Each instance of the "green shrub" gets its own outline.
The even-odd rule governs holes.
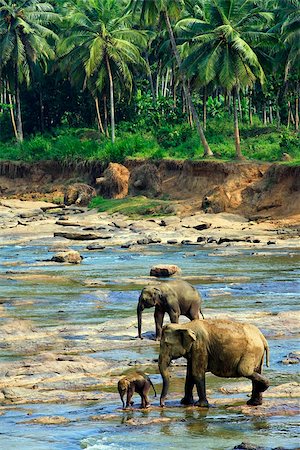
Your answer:
[[[169,148],[176,147],[180,144],[186,141],[191,137],[192,133],[192,129],[188,123],[184,123],[176,126],[167,125],[160,127],[156,132],[156,137],[158,142],[162,147],[167,149]]]
[[[286,133],[284,134],[283,134],[279,143],[280,148],[283,153],[289,153],[291,157],[292,156],[300,158],[300,143],[299,134],[293,133]]]
[[[141,196],[131,197],[127,197],[123,199],[105,199],[101,196],[97,196],[92,199],[89,205],[90,208],[96,208],[100,212],[105,212],[113,213],[118,212],[130,216],[140,216],[167,215],[170,202],[165,200],[151,199]]]

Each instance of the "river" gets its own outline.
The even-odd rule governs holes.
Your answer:
[[[300,251],[296,249],[282,249],[270,248],[257,250],[249,249],[211,249],[188,246],[172,246],[152,245],[137,250],[131,249],[107,248],[101,251],[88,252],[82,244],[71,247],[80,251],[84,258],[81,265],[61,265],[44,262],[49,256],[48,249],[50,242],[36,240],[25,244],[0,246],[1,280],[1,290],[0,299],[4,299],[5,314],[0,320],[3,325],[8,317],[31,320],[37,328],[55,328],[63,324],[80,326],[104,324],[109,321],[131,318],[135,321],[135,310],[140,289],[137,279],[148,276],[151,266],[158,263],[175,264],[181,267],[184,276],[199,277],[195,282],[203,298],[204,314],[211,315],[220,312],[241,318],[258,313],[255,322],[267,337],[270,347],[271,365],[264,370],[273,385],[297,381],[298,365],[286,365],[281,362],[290,352],[298,350],[295,331],[283,328],[282,334],[274,331],[270,317],[287,312],[297,311],[300,297],[299,274]],[[231,449],[244,440],[268,448],[281,447],[294,450],[299,444],[297,416],[278,412],[268,415],[248,415],[239,410],[232,410],[221,403],[207,410],[180,407],[179,398],[167,401],[167,407],[161,410],[151,392],[151,403],[155,406],[148,411],[122,411],[120,400],[116,394],[96,401],[49,403],[41,403],[10,405],[2,403],[0,426],[0,448],[10,450],[59,450],[86,449],[90,450],[111,449],[199,449]],[[108,349],[92,354],[93,358],[121,361],[125,359],[151,360],[157,358],[158,346],[144,346],[140,348]],[[18,273],[26,274],[63,275],[64,281],[37,283],[35,279],[23,281],[8,275]],[[207,386],[212,390],[212,399],[226,398],[216,387],[226,385],[227,381],[207,374]],[[68,419],[68,423],[56,425],[28,423],[28,419],[38,418],[43,416],[62,416]],[[14,351],[0,348],[0,362],[15,361],[24,357],[17,347]],[[161,380],[157,367],[153,362],[151,369],[151,377],[159,393]],[[183,368],[174,381],[173,389],[182,390],[184,372]],[[88,279],[100,281],[100,287],[90,287],[83,283]],[[246,393],[238,393],[234,396],[242,405],[247,401]],[[84,335],[71,338],[85,340]],[[112,394],[117,392],[116,387],[110,389]]]

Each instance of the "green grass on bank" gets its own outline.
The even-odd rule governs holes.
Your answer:
[[[170,202],[163,200],[150,199],[142,196],[131,197],[127,197],[123,199],[105,199],[99,196],[92,199],[89,205],[90,208],[96,208],[100,212],[117,213],[115,212],[121,213],[130,217],[147,216],[154,216],[167,215],[173,212],[170,208]]]
[[[58,160],[63,161],[81,159],[99,159],[105,161],[123,162],[126,158],[175,159],[192,159],[197,160],[202,158],[203,152],[197,133],[186,122],[172,126],[166,126],[154,131],[145,132],[141,130],[129,131],[124,123],[117,131],[116,143],[112,144],[108,138],[99,135],[98,131],[91,129],[62,128],[55,131],[54,135],[37,135],[25,140],[21,145],[14,142],[0,143],[0,159],[33,162],[41,160]],[[284,153],[288,153],[292,159],[291,164],[298,164],[300,160],[300,154],[299,135],[293,130],[282,127],[278,130],[273,126],[262,126],[258,120],[253,126],[246,124],[240,126],[242,151],[245,157],[251,160],[266,161],[282,161]],[[235,152],[232,123],[224,120],[210,120],[206,132],[206,137],[217,159],[222,160],[234,160]]]

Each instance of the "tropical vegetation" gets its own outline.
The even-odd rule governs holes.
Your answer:
[[[243,159],[280,160],[285,152],[295,161],[300,159],[299,144],[300,0],[48,0],[0,0],[0,158],[33,161],[45,159],[99,158],[104,160],[123,161],[126,157],[185,158],[215,157],[225,159]]]

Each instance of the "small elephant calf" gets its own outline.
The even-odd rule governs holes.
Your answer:
[[[133,372],[121,378],[118,383],[118,389],[123,406],[123,409],[125,409],[124,395],[127,394],[126,404],[126,408],[129,408],[134,403],[131,399],[135,391],[140,395],[141,399],[141,408],[148,408],[150,405],[148,395],[151,385],[156,396],[156,391],[154,386],[152,382],[148,376],[141,372]]]

